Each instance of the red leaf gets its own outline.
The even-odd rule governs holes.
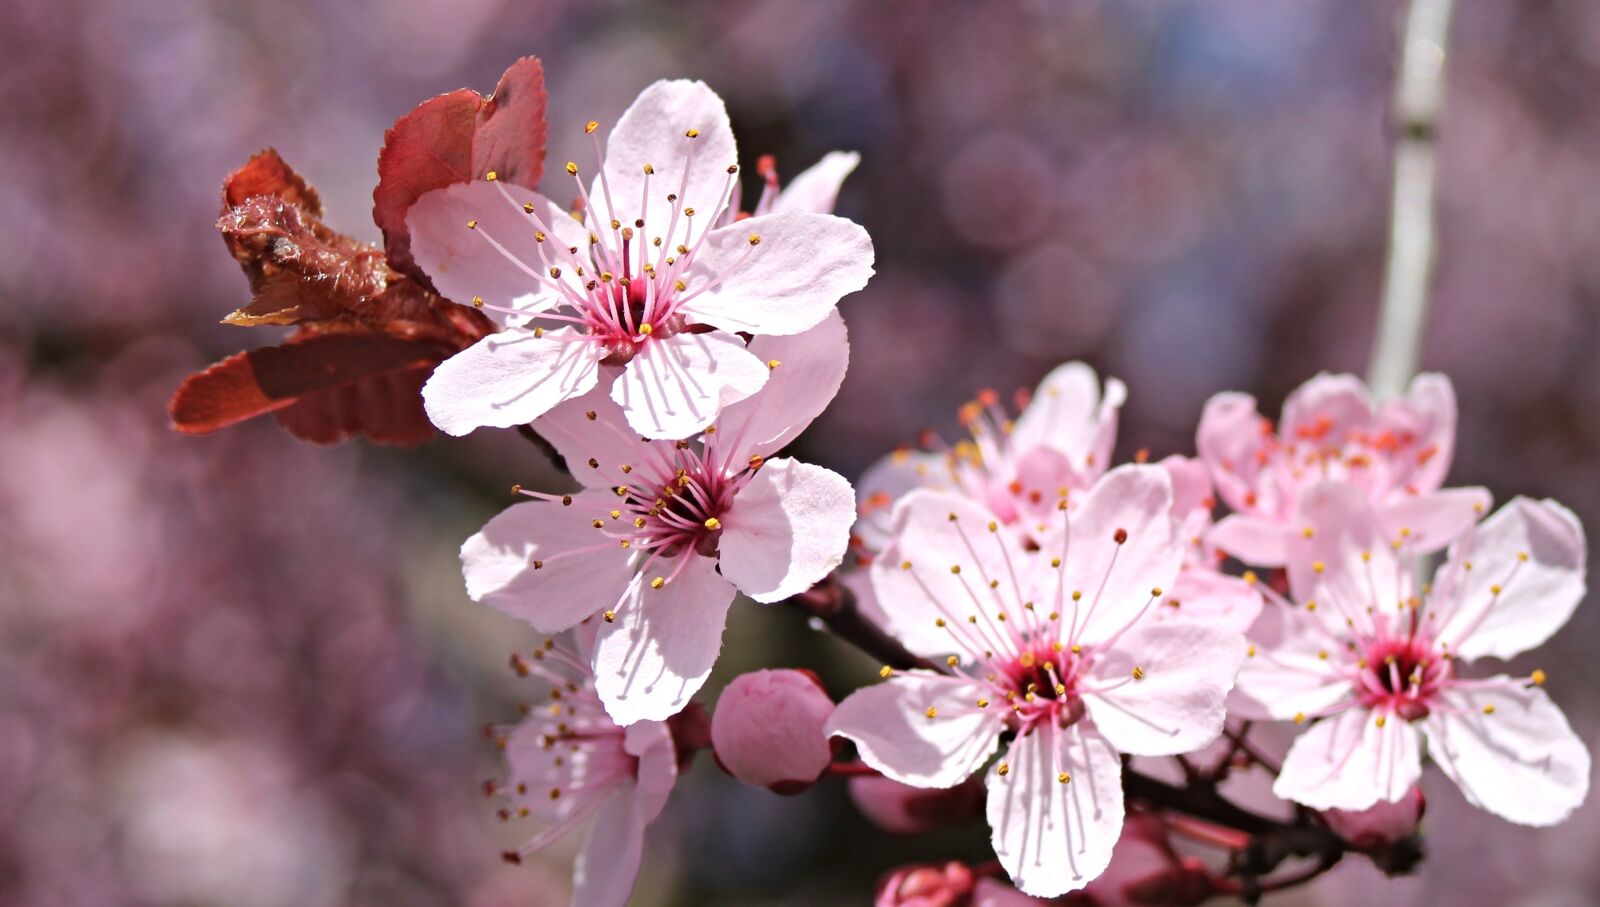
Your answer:
[[[324,214],[320,197],[312,187],[282,159],[274,149],[268,148],[256,154],[244,165],[236,170],[225,180],[222,191],[222,209],[223,213],[255,196],[271,196],[281,198],[317,218]]]
[[[378,160],[379,182],[374,192],[374,220],[383,232],[390,266],[425,281],[410,254],[406,214],[413,203],[428,191],[484,177],[493,170],[497,177],[532,189],[542,174],[546,137],[546,95],[541,64],[536,57],[523,57],[506,70],[492,96],[486,99],[469,89],[461,89],[432,98],[398,120],[388,132]]]
[[[420,387],[438,363],[453,351],[438,344],[367,333],[302,333],[281,345],[236,354],[184,380],[169,404],[174,429],[191,434],[205,434],[272,411],[296,437],[329,444],[360,433],[383,443],[416,444],[431,436],[431,428],[421,405]]]

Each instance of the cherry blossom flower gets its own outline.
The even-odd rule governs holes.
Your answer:
[[[1544,672],[1476,680],[1458,676],[1462,665],[1481,657],[1509,658],[1541,644],[1565,623],[1585,593],[1585,542],[1581,525],[1572,513],[1555,502],[1517,498],[1457,540],[1431,586],[1419,584],[1409,560],[1416,553],[1410,539],[1393,534],[1360,487],[1330,481],[1308,489],[1302,500],[1303,531],[1290,544],[1291,586],[1302,605],[1273,601],[1256,626],[1233,706],[1247,716],[1315,722],[1293,743],[1273,792],[1317,809],[1359,810],[1406,797],[1420,776],[1422,747],[1474,805],[1523,825],[1551,825],[1565,818],[1587,795],[1590,754],[1543,690]]]
[[[1420,788],[1414,787],[1397,801],[1380,801],[1365,810],[1351,811],[1334,809],[1325,811],[1322,815],[1332,830],[1356,850],[1371,850],[1401,841],[1415,834],[1425,809],[1425,798]]]
[[[547,824],[521,847],[503,853],[504,860],[515,864],[575,830],[592,817],[594,823],[574,868],[572,904],[584,907],[624,907],[629,900],[641,862],[645,827],[661,812],[676,781],[679,765],[672,734],[665,722],[641,721],[624,728],[612,721],[602,707],[584,649],[592,644],[592,630],[580,627],[576,651],[548,640],[528,658],[513,655],[514,669],[550,683],[549,706],[535,707],[521,724],[497,732],[505,753],[507,776],[503,784],[488,783],[485,788],[508,798],[509,806],[500,813],[504,820],[534,817]]]
[[[1456,400],[1449,378],[1435,373],[1416,377],[1404,398],[1378,405],[1354,376],[1323,373],[1302,385],[1285,402],[1278,430],[1258,413],[1255,398],[1236,392],[1220,393],[1207,402],[1197,434],[1197,447],[1223,500],[1236,512],[1215,526],[1210,543],[1257,567],[1283,565],[1301,490],[1324,480],[1341,479],[1363,490],[1378,508],[1390,535],[1406,529],[1417,552],[1439,551],[1489,507],[1492,499],[1483,488],[1440,489],[1452,460],[1456,421]]]
[[[855,532],[868,549],[875,550],[888,541],[893,503],[915,487],[960,491],[991,510],[999,521],[1028,537],[1047,531],[1058,502],[1074,491],[1086,490],[1109,467],[1116,436],[1118,413],[1127,393],[1123,384],[1114,378],[1107,381],[1103,393],[1094,371],[1080,362],[1060,365],[1046,376],[1014,421],[999,404],[998,394],[987,390],[961,408],[960,419],[972,437],[938,452],[899,450],[880,460],[863,475],[857,492],[861,518]]]
[[[796,176],[786,188],[780,189],[776,166],[771,156],[765,156],[760,160],[758,169],[764,179],[763,190],[752,213],[756,217],[791,210],[833,213],[841,183],[859,166],[860,158],[858,153],[835,151],[827,154],[814,165]]]
[[[844,375],[849,349],[843,320],[833,312],[818,327],[797,336],[755,338],[750,348],[773,372],[762,393],[725,409],[722,419],[698,439],[673,442],[641,439],[628,425],[619,406],[598,388],[553,410],[533,425],[562,454],[585,490],[570,494],[522,493],[536,499],[507,509],[463,545],[462,557],[469,596],[526,620],[542,632],[559,632],[599,613],[603,619],[593,655],[597,689],[611,716],[621,724],[665,718],[683,707],[704,682],[716,660],[729,607],[737,589],[759,602],[774,602],[805,590],[842,562],[855,509],[849,482],[830,470],[773,455],[803,430],[831,399]]]
[[[1171,755],[1202,747],[1220,734],[1226,696],[1244,653],[1241,635],[1202,621],[1146,621],[1182,568],[1185,547],[1171,517],[1172,485],[1163,468],[1127,465],[1102,476],[1070,516],[1059,502],[1051,530],[1036,549],[1027,545],[980,505],[961,495],[925,489],[908,494],[895,509],[893,540],[872,564],[871,578],[892,630],[918,654],[946,658],[950,673],[913,670],[852,694],[836,708],[829,730],[853,740],[863,760],[896,781],[922,787],[956,786],[990,760],[1003,736],[1013,739],[997,766],[986,773],[987,811],[995,853],[1020,890],[1046,898],[1083,887],[1104,869],[1123,825],[1120,754]]]
[[[807,671],[787,669],[749,672],[736,677],[721,693],[711,720],[710,736],[718,763],[740,781],[787,795],[806,791],[826,770],[833,756],[824,727],[835,705],[814,675]]]
[[[713,423],[724,406],[752,396],[767,380],[767,369],[740,335],[795,335],[821,323],[842,297],[863,287],[873,272],[873,245],[860,225],[810,208],[802,198],[754,218],[723,221],[738,209],[736,145],[721,98],[700,82],[660,81],[645,90],[617,123],[603,150],[594,136],[600,174],[586,187],[577,164],[567,163],[581,203],[572,216],[544,196],[493,179],[455,185],[423,195],[408,215],[414,256],[443,295],[494,314],[506,327],[444,362],[423,389],[425,405],[432,420],[449,434],[529,423],[558,404],[601,386],[624,411],[632,431],[655,440],[687,437]],[[818,204],[829,177],[825,172],[808,181],[810,204]]]

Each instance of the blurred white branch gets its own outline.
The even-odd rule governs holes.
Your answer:
[[[1375,396],[1382,398],[1402,395],[1418,364],[1434,256],[1434,205],[1437,164],[1435,138],[1443,98],[1446,38],[1454,0],[1412,0],[1406,17],[1400,66],[1394,102],[1396,138],[1390,238],[1377,332],[1368,377]]]

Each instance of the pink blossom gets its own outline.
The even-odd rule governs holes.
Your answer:
[[[859,810],[878,828],[896,835],[914,835],[928,832],[981,815],[984,794],[982,786],[973,778],[953,788],[937,789],[910,786],[878,775],[864,775],[850,778],[848,788],[851,799]]]
[[[611,721],[602,706],[585,656],[551,641],[526,658],[515,658],[517,669],[551,684],[550,706],[537,708],[525,720],[502,734],[508,772],[504,783],[493,788],[511,802],[501,816],[511,819],[535,817],[545,826],[519,848],[504,853],[507,862],[518,863],[593,818],[592,828],[574,867],[573,903],[591,907],[625,907],[641,864],[644,829],[661,812],[676,780],[679,767],[672,736],[665,722],[641,721],[624,728]],[[581,649],[587,633],[579,632]]]
[[[849,352],[843,320],[831,312],[820,325],[798,336],[757,337],[750,347],[773,371],[761,394],[725,409],[722,419],[697,439],[678,442],[643,440],[628,425],[619,406],[599,388],[555,408],[534,425],[563,455],[585,490],[565,496],[522,491],[536,500],[508,508],[463,545],[462,557],[469,596],[529,621],[540,632],[559,632],[597,614],[603,618],[593,656],[597,687],[610,715],[624,726],[643,719],[662,720],[682,709],[705,681],[717,657],[726,616],[736,588],[759,602],[774,602],[806,589],[842,562],[855,509],[849,482],[827,469],[785,458],[769,460],[825,407],[842,381]]]
[[[1565,623],[1583,596],[1586,549],[1582,527],[1572,512],[1554,502],[1517,498],[1458,538],[1430,586],[1417,582],[1412,539],[1391,533],[1377,508],[1355,485],[1331,482],[1311,487],[1302,497],[1298,532],[1289,545],[1291,585],[1300,606],[1280,599],[1269,604],[1256,625],[1233,705],[1242,715],[1313,722],[1291,747],[1273,792],[1317,809],[1362,810],[1406,797],[1420,776],[1422,747],[1475,805],[1522,825],[1551,825],[1564,819],[1587,795],[1590,755],[1543,690],[1544,672],[1473,680],[1458,676],[1461,666],[1481,657],[1509,658],[1540,645]]]
[[[827,154],[818,162],[795,177],[786,188],[780,190],[776,167],[769,157],[762,157],[760,170],[765,181],[762,192],[753,211],[755,217],[792,210],[808,211],[827,214],[833,212],[840,186],[859,164],[861,156],[854,152],[833,151]]]
[[[874,907],[960,907],[966,903],[973,890],[975,878],[971,869],[960,862],[951,862],[941,865],[918,865],[902,867],[892,872],[880,882]]]
[[[722,100],[701,82],[660,81],[646,89],[616,124],[603,151],[594,139],[600,174],[586,188],[576,163],[566,164],[581,202],[576,219],[544,196],[494,179],[456,185],[423,195],[408,215],[415,258],[445,296],[492,312],[506,327],[442,363],[422,391],[429,416],[443,431],[459,435],[480,427],[523,425],[599,385],[622,409],[634,433],[657,439],[685,438],[714,422],[723,407],[757,393],[768,378],[762,360],[739,335],[797,335],[826,319],[840,298],[863,287],[873,272],[873,246],[861,226],[816,210],[823,187],[768,214],[737,221],[737,151]],[[828,184],[824,173],[807,182]]]
[[[1085,888],[1083,893],[1095,907],[1136,907],[1140,905],[1180,905],[1199,904],[1212,895],[1212,887],[1208,870],[1198,858],[1180,855],[1174,848],[1164,818],[1147,813],[1128,816],[1109,865],[1105,871]]]
[[[1058,503],[1074,491],[1086,490],[1109,466],[1117,428],[1119,410],[1127,394],[1121,381],[1107,380],[1103,393],[1094,371],[1080,362],[1061,364],[1046,376],[1014,421],[1000,406],[997,394],[987,392],[961,409],[961,421],[973,437],[937,452],[896,451],[870,467],[857,488],[861,519],[855,532],[872,551],[888,541],[893,503],[916,487],[958,491],[985,506],[1005,525],[1028,537],[1046,532]]]
[[[802,792],[820,777],[833,758],[824,726],[835,705],[812,673],[795,670],[763,670],[743,674],[733,680],[720,695],[711,722],[711,739],[718,764],[744,783],[788,794]]]
[[[1388,534],[1408,533],[1417,552],[1439,551],[1489,507],[1492,499],[1483,488],[1441,489],[1453,456],[1457,405],[1449,378],[1434,373],[1417,376],[1404,398],[1377,405],[1363,384],[1353,376],[1320,374],[1297,389],[1285,403],[1278,429],[1258,413],[1255,398],[1239,393],[1220,393],[1207,402],[1197,434],[1197,447],[1224,501],[1236,512],[1214,527],[1210,543],[1257,567],[1284,565],[1301,491],[1323,480],[1341,480],[1361,489],[1377,508]]]
[[[1172,483],[1166,471],[1156,466],[1126,466],[1102,476],[1069,518],[1062,503],[1038,548],[1027,545],[982,507],[961,495],[924,489],[908,494],[895,509],[892,541],[872,564],[871,579],[892,628],[915,653],[947,659],[950,672],[910,671],[856,692],[838,705],[829,729],[854,741],[862,759],[894,780],[920,787],[952,787],[980,769],[994,754],[1003,736],[1013,738],[997,765],[986,773],[987,814],[996,855],[1020,890],[1048,898],[1083,887],[1106,867],[1123,824],[1120,754],[1169,755],[1199,749],[1221,733],[1224,703],[1245,649],[1240,634],[1201,621],[1146,621],[1182,568],[1185,547],[1171,517]]]
[[[1420,788],[1414,787],[1396,802],[1380,801],[1367,809],[1358,811],[1328,810],[1322,814],[1330,828],[1353,847],[1359,850],[1367,850],[1401,841],[1415,834],[1425,808],[1425,798]]]

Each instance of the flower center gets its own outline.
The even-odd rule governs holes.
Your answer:
[[[1450,674],[1450,662],[1435,653],[1430,642],[1420,637],[1378,639],[1368,644],[1358,664],[1357,688],[1363,702],[1370,707],[1387,708],[1407,720],[1419,720],[1429,715],[1431,702]]]
[[[1040,722],[1050,721],[1061,727],[1069,726],[1081,718],[1085,711],[1076,687],[1077,676],[1086,663],[1086,657],[1057,644],[1035,644],[1026,645],[1017,657],[1001,665],[991,681],[1012,710],[1018,731],[1024,733]]]

